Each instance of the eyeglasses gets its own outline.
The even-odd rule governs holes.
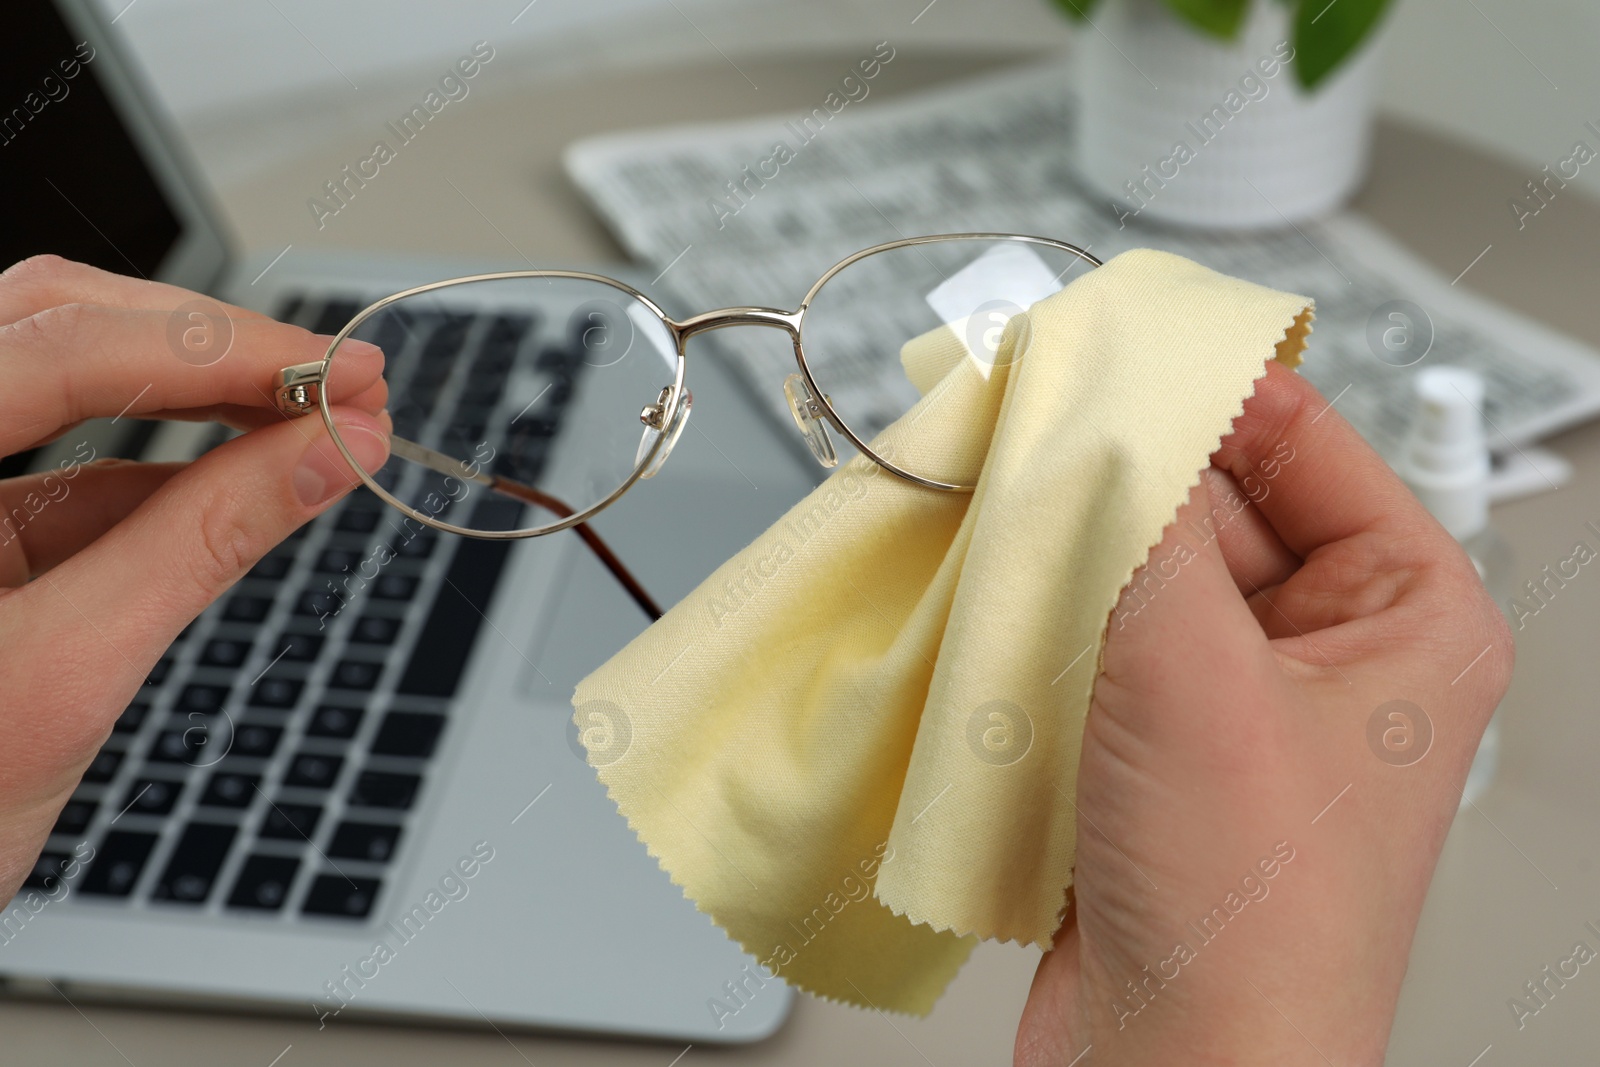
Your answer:
[[[737,326],[769,327],[786,333],[797,366],[782,384],[785,402],[812,456],[827,469],[852,450],[899,478],[936,491],[971,492],[982,457],[933,454],[898,460],[870,441],[905,413],[951,417],[953,405],[994,403],[997,390],[970,386],[1004,380],[994,370],[1022,356],[1027,307],[1059,290],[1074,267],[1101,265],[1088,251],[1064,242],[1020,234],[963,233],[910,238],[873,246],[839,261],[814,283],[793,312],[762,306],[729,307],[674,320],[648,295],[621,281],[590,273],[555,270],[512,271],[452,278],[399,292],[367,306],[336,334],[323,360],[283,368],[275,400],[289,417],[319,410],[334,443],[364,485],[410,520],[446,532],[487,539],[527,538],[573,529],[649,615],[659,617],[660,609],[587,523],[635,485],[658,474],[689,422],[693,399],[685,383],[687,342],[697,335]],[[373,474],[362,470],[335,423],[326,384],[352,339],[375,343],[385,354],[393,429],[388,463]]]

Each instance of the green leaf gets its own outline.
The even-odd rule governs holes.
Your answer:
[[[1388,0],[1301,0],[1294,22],[1295,70],[1299,83],[1308,90],[1315,88],[1369,36],[1388,7]]]
[[[1100,0],[1052,0],[1053,5],[1077,21],[1085,21]]]
[[[1202,31],[1218,38],[1229,39],[1235,37],[1251,5],[1252,0],[1165,0],[1168,7],[1180,17]]]

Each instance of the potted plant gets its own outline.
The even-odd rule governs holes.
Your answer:
[[[1343,203],[1361,182],[1367,167],[1377,52],[1372,39],[1388,4],[1385,0],[1052,0],[1082,25],[1076,57],[1080,94],[1075,163],[1082,177],[1121,219],[1140,218],[1204,227],[1250,229],[1282,226],[1325,213]]]

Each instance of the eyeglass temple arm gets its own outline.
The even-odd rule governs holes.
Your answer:
[[[560,518],[566,518],[574,514],[574,510],[556,497],[524,484],[501,476],[470,470],[463,464],[443,454],[402,437],[392,436],[390,440],[391,452],[444,475],[465,479],[522,502],[543,508]],[[653,622],[662,617],[663,611],[604,541],[584,522],[571,527]]]

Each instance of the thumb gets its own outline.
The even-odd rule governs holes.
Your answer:
[[[269,550],[360,482],[318,419],[306,418],[275,423],[232,439],[188,465],[97,541],[18,591],[14,619],[26,621],[26,631],[11,634],[10,647],[20,655],[23,644],[37,649],[42,661],[60,665],[51,691],[60,693],[61,683],[76,676],[83,707],[97,706],[108,692],[133,691],[184,626],[233,584]],[[334,409],[341,438],[367,471],[376,471],[388,456],[387,420],[350,408]]]
[[[1104,675],[1110,682],[1132,688],[1148,696],[1189,700],[1206,679],[1220,679],[1231,687],[1243,670],[1254,671],[1273,660],[1264,635],[1230,574],[1218,539],[1231,523],[1244,521],[1240,512],[1248,503],[1238,496],[1216,505],[1202,476],[1144,564],[1125,587],[1110,620],[1104,655]]]

